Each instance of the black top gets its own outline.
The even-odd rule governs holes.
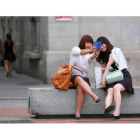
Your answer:
[[[115,62],[110,66],[114,68],[112,69],[118,70],[118,68],[115,64]]]
[[[115,64],[115,62],[110,66],[114,68],[112,69],[118,70],[118,68]],[[109,59],[110,58],[106,58],[106,65],[108,63]]]
[[[7,41],[4,42],[5,54],[13,54],[14,53],[13,48],[13,46],[14,42],[12,40],[10,44],[9,45]]]

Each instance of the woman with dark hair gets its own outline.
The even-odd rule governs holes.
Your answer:
[[[83,75],[80,71],[73,69],[72,71],[72,75],[71,82],[73,83],[74,87],[76,87],[78,92],[77,105],[77,109],[75,117],[76,119],[80,119],[80,113],[85,100],[85,93],[86,93],[91,96],[96,103],[98,103],[101,99],[96,96],[92,91],[90,87],[90,84],[88,76],[89,67],[89,63],[93,62],[93,61],[98,55],[100,51],[96,51],[96,49],[94,45],[93,47],[93,40],[91,36],[87,35],[86,35],[82,37],[80,42],[79,45],[80,46],[73,47],[73,48],[70,55],[70,65],[76,65],[74,66],[83,72]],[[94,52],[92,51],[95,51],[95,53],[94,54],[90,54]]]
[[[11,38],[11,34],[7,33],[6,37],[6,41],[3,42],[2,47],[2,54],[4,57],[5,62],[5,66],[6,72],[7,72],[6,77],[11,76],[9,77],[13,76],[11,75],[13,67],[13,63],[16,59],[17,56],[18,59],[18,56],[19,58],[18,53],[16,49],[15,44],[12,40]],[[16,53],[16,56],[15,55]]]
[[[105,109],[104,113],[105,115],[111,117],[109,116],[116,118],[114,119],[119,119],[120,117],[121,96],[121,94],[122,91],[127,91],[131,94],[134,94],[134,90],[132,86],[132,79],[130,74],[127,69],[128,68],[127,65],[126,61],[122,52],[121,49],[113,46],[106,37],[100,37],[96,40],[98,41],[102,41],[102,43],[99,56],[96,58],[97,62],[98,62],[101,64],[105,71],[104,72],[101,80],[101,84],[102,84],[105,90],[107,90],[107,95],[105,101]],[[119,82],[116,82],[111,84],[107,84],[106,80],[105,79],[106,76],[109,71],[110,67],[117,70],[118,69],[116,65],[116,62],[123,74],[123,80]],[[113,100],[114,98],[115,106],[111,105]],[[114,109],[115,107],[115,111],[112,113],[114,114],[110,114],[110,112],[114,110]]]

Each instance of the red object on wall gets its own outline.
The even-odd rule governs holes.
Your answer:
[[[56,21],[71,21],[72,19],[72,17],[70,16],[56,16]]]

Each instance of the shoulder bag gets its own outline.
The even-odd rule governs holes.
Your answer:
[[[62,65],[58,70],[57,73],[52,79],[52,81],[51,81],[55,88],[59,89],[66,90],[70,87],[73,87],[73,83],[71,82],[70,81],[72,77],[72,68],[76,69],[83,73],[82,71],[76,68],[75,67],[68,64],[64,64],[66,65]]]
[[[117,63],[114,64],[118,67],[118,70],[111,69],[107,75],[106,76],[106,80],[108,84],[109,84],[121,81],[123,80],[123,74],[121,70],[120,71]]]

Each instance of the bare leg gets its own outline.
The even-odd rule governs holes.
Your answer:
[[[113,112],[114,116],[119,116],[120,114],[121,98],[121,92],[125,90],[125,88],[120,84],[115,85],[113,88],[114,94],[115,108],[116,106],[114,113]]]
[[[74,86],[78,86],[86,93],[91,96],[94,100],[95,102],[98,98],[92,91],[90,87],[87,83],[88,82],[86,82],[79,76],[78,75],[75,79]]]
[[[77,107],[76,116],[79,116],[80,118],[80,113],[85,100],[85,93],[78,85],[77,88],[78,94],[77,103]]]
[[[9,70],[10,68],[9,73],[10,77],[12,72],[13,67],[13,63],[11,62],[9,62]]]
[[[7,74],[9,71],[9,65],[8,67],[9,61],[7,60],[5,60],[5,67]]]
[[[113,92],[113,88],[109,88],[107,91],[107,95],[105,101],[105,108],[109,107],[112,103],[113,99],[113,95],[114,97]]]

